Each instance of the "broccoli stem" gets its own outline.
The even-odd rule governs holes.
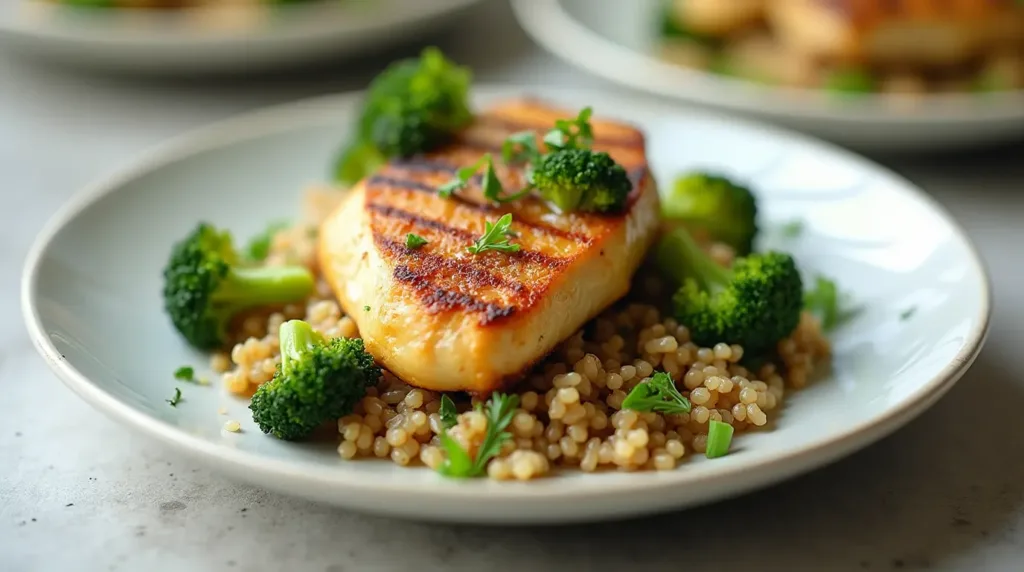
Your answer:
[[[299,301],[307,297],[314,288],[314,277],[308,269],[300,266],[287,266],[273,267],[241,268],[232,268],[214,295],[215,302],[223,302],[237,308],[243,308]]]
[[[710,290],[715,286],[723,285],[731,279],[731,272],[711,259],[687,230],[683,228],[675,228],[663,236],[657,248],[655,259],[661,271],[681,285],[688,277],[696,280],[703,290]]]
[[[317,345],[324,343],[324,339],[322,335],[314,330],[310,324],[301,320],[290,320],[281,325],[279,331],[282,371],[286,375],[290,375],[295,364],[300,363],[304,355]]]

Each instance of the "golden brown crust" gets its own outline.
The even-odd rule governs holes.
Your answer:
[[[528,100],[480,115],[452,146],[423,157],[393,161],[365,182],[365,204],[377,250],[392,269],[394,281],[407,287],[429,314],[458,311],[476,315],[481,326],[496,325],[532,309],[566,268],[582,253],[624,225],[647,173],[643,136],[638,130],[595,120],[595,149],[608,152],[630,173],[634,186],[626,211],[612,215],[577,213],[555,217],[539,199],[529,198],[500,206],[486,203],[476,181],[449,199],[438,197],[436,188],[451,178],[455,170],[478,161],[483,150],[499,151],[501,142],[512,133],[530,130],[538,134],[538,141],[557,119],[571,115]],[[515,241],[522,249],[512,254],[489,252],[472,255],[465,251],[483,232],[482,221],[496,219],[507,212],[514,216]],[[511,168],[495,163],[499,178],[510,193],[523,187],[525,180],[523,168]],[[423,237],[429,243],[418,249],[408,249],[404,243],[409,232]]]

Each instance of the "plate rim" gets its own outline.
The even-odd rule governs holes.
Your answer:
[[[499,502],[543,503],[557,497],[568,501],[619,492],[652,494],[714,477],[738,479],[753,470],[767,475],[746,484],[735,484],[695,502],[704,502],[762,487],[831,462],[888,435],[930,407],[955,384],[979,354],[990,331],[992,283],[983,258],[960,224],[941,204],[911,182],[883,166],[831,144],[781,128],[710,114],[701,115],[716,121],[727,121],[739,127],[799,144],[815,146],[891,178],[950,226],[953,236],[966,247],[967,256],[981,285],[976,326],[969,332],[957,354],[933,378],[871,418],[846,428],[832,438],[796,448],[783,454],[749,456],[718,469],[703,464],[680,471],[630,479],[573,481],[574,487],[566,487],[554,479],[520,486],[471,481],[377,482],[360,473],[319,469],[297,473],[295,462],[228,447],[196,437],[121,401],[73,367],[47,337],[38,309],[37,287],[40,267],[51,244],[63,228],[85,210],[134,179],[164,165],[234,142],[284,130],[307,114],[317,118],[329,110],[338,113],[355,105],[365,92],[357,91],[316,97],[245,112],[187,131],[128,159],[126,164],[74,193],[46,222],[31,245],[22,268],[20,299],[23,319],[34,346],[49,368],[68,388],[103,414],[182,453],[206,462],[217,470],[266,487],[293,494],[297,484],[306,486],[306,496],[353,508],[359,500],[340,501],[336,493],[383,493],[414,498],[430,495],[429,502],[487,500]],[[526,93],[570,99],[585,99],[590,92],[585,89],[506,84],[475,84],[474,99]],[[472,508],[462,514],[434,515],[433,520],[524,522],[590,519],[536,515],[492,519],[470,515]],[[650,108],[674,115],[693,113],[632,94],[607,93],[601,97],[610,101],[641,101]],[[651,507],[628,511],[636,514],[658,512]],[[676,503],[663,508],[667,510],[691,503]],[[332,494],[322,493],[326,485]],[[410,507],[405,514],[418,512]]]
[[[818,90],[764,86],[751,82],[726,78],[664,62],[616,43],[594,32],[569,14],[561,0],[510,0],[513,12],[520,25],[531,38],[551,54],[574,66],[613,83],[656,96],[741,113],[752,113],[781,120],[810,120],[862,127],[866,124],[891,126],[989,124],[1024,120],[1024,89],[981,95],[964,94],[931,94],[909,107],[889,105],[883,97],[874,95],[844,102],[841,110],[829,107],[826,95]],[[613,70],[630,70],[637,77],[643,76],[644,82],[629,81]],[[613,65],[599,65],[595,60],[617,62]],[[563,49],[568,45],[579,46],[572,49]]]

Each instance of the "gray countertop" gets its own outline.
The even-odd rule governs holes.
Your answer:
[[[993,278],[996,303],[991,338],[974,367],[940,403],[894,436],[827,468],[763,491],[691,511],[626,522],[551,528],[489,528],[415,523],[358,515],[236,484],[125,429],[85,405],[51,375],[26,338],[18,306],[20,267],[31,240],[50,214],[80,186],[130,160],[141,148],[211,120],[267,104],[361,86],[393,53],[365,60],[354,70],[341,66],[288,77],[188,85],[90,77],[0,55],[0,175],[4,204],[0,211],[0,553],[0,570],[310,570],[314,571],[536,569],[722,570],[737,567],[752,570],[1024,570],[1024,441],[1019,432],[1024,382],[1018,366],[1024,340],[1024,289],[1021,282],[1020,245],[1024,244],[1024,146],[930,158],[876,158],[930,191],[960,219],[985,255]],[[480,80],[609,87],[561,64],[532,45],[515,27],[507,8],[499,1],[468,14],[457,40],[439,37],[439,43],[455,57],[474,66]]]

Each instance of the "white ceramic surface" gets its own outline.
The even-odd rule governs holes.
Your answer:
[[[193,10],[173,12],[84,10],[18,0],[0,1],[0,41],[7,47],[36,57],[89,68],[149,75],[266,71],[331,58],[340,58],[413,40],[445,23],[448,18],[481,0],[327,0],[281,7],[273,11],[258,9],[233,15],[213,15]]]
[[[979,96],[971,94],[929,95],[912,103],[879,96],[867,96],[854,100],[837,98],[823,92],[763,86],[677,66],[654,57],[661,0],[512,0],[513,9],[522,26],[537,42],[557,56],[598,76],[645,92],[738,113],[784,125],[860,149],[871,150],[927,151],[999,142],[1024,138],[1024,91]]]
[[[738,438],[730,455],[712,462],[696,456],[671,473],[565,474],[527,484],[447,481],[425,469],[404,469],[382,461],[342,462],[330,445],[287,444],[262,435],[250,420],[245,402],[226,395],[221,388],[177,384],[171,374],[181,364],[205,365],[206,358],[184,347],[160,310],[160,271],[170,245],[201,218],[229,228],[242,238],[286,212],[297,212],[301,187],[322,179],[353,115],[358,94],[321,98],[241,116],[178,139],[145,156],[128,169],[81,192],[47,224],[27,258],[22,291],[23,312],[32,340],[56,374],[86,401],[136,431],[150,435],[233,476],[273,489],[360,510],[432,520],[514,523],[588,520],[667,510],[703,503],[766,485],[826,463],[881,438],[926,409],[950,388],[975,358],[986,336],[989,317],[989,286],[984,269],[958,225],[928,197],[893,174],[845,152],[791,134],[728,120],[680,113],[674,108],[585,92],[540,89],[477,87],[479,101],[531,92],[572,106],[593,105],[597,113],[628,118],[646,130],[654,174],[664,180],[684,168],[712,167],[757,180],[767,224],[805,218],[807,230],[796,240],[767,233],[767,244],[791,250],[808,270],[835,276],[865,309],[835,336],[834,375],[792,397],[774,429]],[[243,431],[234,435],[220,429],[227,418],[242,421]],[[165,403],[178,385],[185,398],[176,409]],[[904,322],[899,314],[913,305],[918,311]],[[216,414],[221,405],[230,409],[227,417]]]

